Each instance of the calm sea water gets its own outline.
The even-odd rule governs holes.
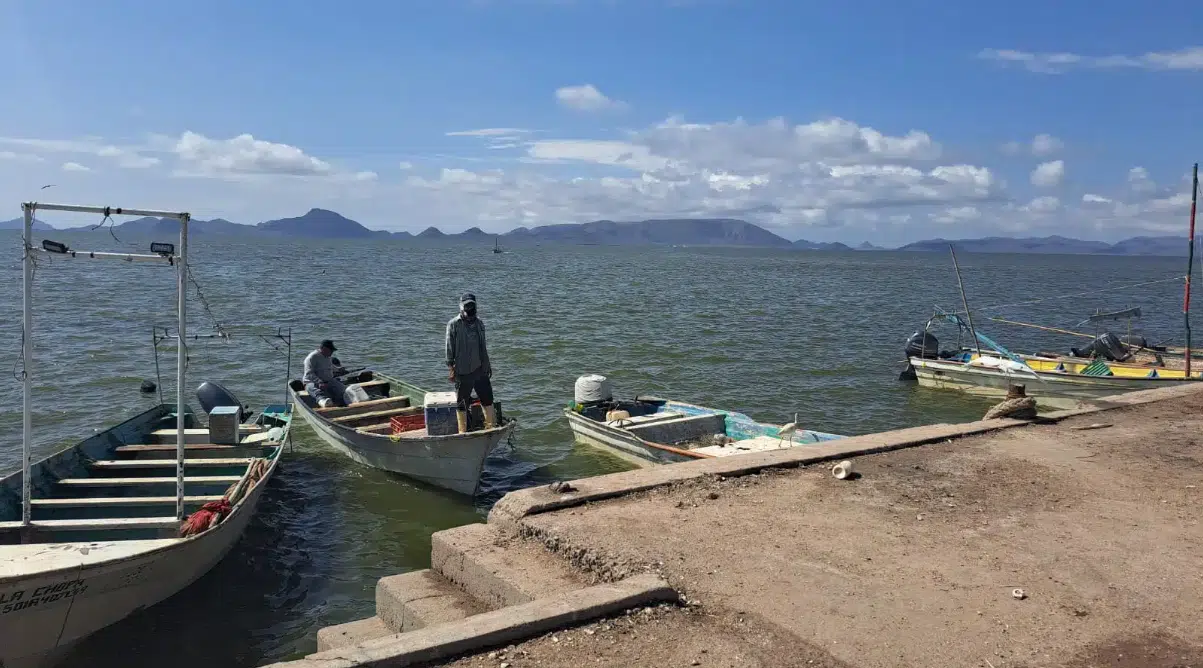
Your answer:
[[[72,666],[249,666],[313,652],[317,628],[372,615],[377,578],[427,566],[431,532],[482,519],[489,506],[510,489],[624,469],[624,464],[575,446],[559,409],[571,399],[574,378],[594,371],[610,376],[620,394],[652,393],[739,411],[776,424],[798,418],[815,429],[851,435],[934,422],[976,420],[991,403],[898,382],[903,342],[938,306],[960,308],[955,278],[947,254],[786,252],[740,249],[535,247],[494,255],[486,248],[432,248],[392,242],[267,242],[195,237],[192,244],[194,273],[215,316],[224,324],[292,328],[292,371],[321,338],[334,338],[344,364],[374,366],[433,390],[447,387],[441,360],[443,328],[463,291],[475,292],[488,328],[498,396],[521,424],[515,440],[488,462],[483,492],[473,501],[455,498],[355,464],[325,447],[302,422],[294,431],[295,441],[242,541],[214,570],[181,594],[98,634],[77,650]],[[36,280],[35,454],[48,454],[150,406],[156,400],[138,394],[141,380],[156,377],[150,328],[174,324],[174,272],[159,266],[61,259],[40,267]],[[959,259],[979,328],[1014,349],[1067,349],[1075,339],[991,323],[989,314],[1071,328],[1095,310],[1142,306],[1141,331],[1153,340],[1181,340],[1181,281],[1163,282],[1183,273],[1183,259],[1068,256],[963,255]],[[282,343],[246,337],[192,345],[187,385],[220,381],[254,406],[283,399],[287,360]],[[5,290],[0,293],[0,366],[15,373],[20,341],[20,235],[0,232]],[[0,473],[19,466],[21,387],[11,372],[0,380]],[[50,235],[79,249],[127,248],[135,243],[100,233]],[[174,351],[159,352],[165,390],[174,397]],[[211,322],[193,293],[191,331],[211,332]]]

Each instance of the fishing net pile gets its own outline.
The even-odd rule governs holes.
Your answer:
[[[205,503],[200,509],[189,515],[180,527],[180,537],[194,536],[217,526],[268,471],[270,463],[266,458],[257,458],[252,460],[245,475],[237,482],[229,488],[221,500]]]

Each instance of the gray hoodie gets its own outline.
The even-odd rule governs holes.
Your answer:
[[[461,313],[448,322],[446,330],[446,365],[454,368],[456,375],[463,376],[483,368],[487,373],[491,368],[486,345],[485,328],[482,320],[478,317],[471,322],[467,321]]]

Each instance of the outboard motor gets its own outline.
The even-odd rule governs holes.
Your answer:
[[[1139,348],[1150,348],[1145,337],[1138,335],[1126,335],[1119,338],[1120,340],[1125,346]]]
[[[604,375],[590,374],[578,378],[575,383],[574,390],[574,402],[583,407],[597,406],[613,400],[613,394],[610,382]]]
[[[1129,358],[1129,354],[1121,340],[1109,331],[1100,335],[1086,347],[1081,349],[1071,348],[1071,354],[1076,357],[1091,359],[1097,357],[1102,357],[1109,361],[1122,361]]]
[[[217,383],[206,381],[197,388],[196,395],[203,411],[207,414],[211,412],[214,407],[221,406],[237,406],[243,409],[243,413],[246,414],[246,406],[229,390]]]
[[[937,337],[927,331],[917,331],[907,339],[905,346],[905,353],[908,359],[912,357],[918,357],[924,359],[938,359],[939,355],[939,343]]]

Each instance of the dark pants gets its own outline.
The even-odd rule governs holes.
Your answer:
[[[494,401],[492,388],[490,379],[483,369],[478,369],[467,374],[456,376],[456,387],[458,410],[468,411],[471,403],[471,397],[473,390],[483,406],[492,406]]]

